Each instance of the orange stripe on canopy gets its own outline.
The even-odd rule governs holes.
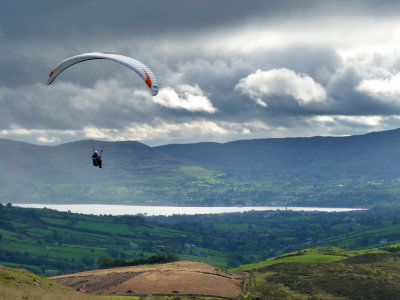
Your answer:
[[[145,72],[146,76],[146,80],[145,82],[150,89],[152,86],[152,82],[149,76],[145,70],[143,69],[141,69]]]

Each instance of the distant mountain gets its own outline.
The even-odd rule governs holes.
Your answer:
[[[63,183],[65,184],[78,182],[83,183],[98,183],[104,180],[115,182],[127,182],[126,176],[130,176],[135,175],[136,171],[141,168],[150,166],[156,161],[161,168],[165,165],[177,165],[176,159],[170,157],[145,145],[138,142],[101,142],[90,140],[86,140],[64,144],[56,146],[42,146],[2,139],[0,139],[0,160],[2,180],[12,183],[17,183],[13,179],[25,181],[45,180],[48,184]],[[97,145],[97,149],[103,148],[104,170],[99,169],[92,166],[91,158],[93,145]]]
[[[0,202],[53,202],[108,203],[117,202],[122,203],[154,200],[155,204],[159,199],[158,190],[167,189],[168,186],[177,185],[188,178],[196,178],[186,166],[178,160],[139,142],[102,142],[91,140],[85,140],[54,146],[39,146],[0,138]],[[103,168],[101,169],[92,166],[91,158],[93,145],[99,150],[103,147]],[[209,173],[200,167],[198,167],[199,174]],[[167,190],[162,193],[165,198],[171,198]]]
[[[343,137],[280,138],[235,141],[227,143],[174,144],[156,147],[150,147],[138,142],[103,142],[92,140],[85,140],[53,146],[42,146],[0,138],[0,202],[105,203],[195,205],[272,205],[289,203],[301,205],[348,206],[361,205],[371,205],[378,202],[396,202],[400,175],[400,129],[381,132],[375,132],[362,135]],[[104,149],[103,157],[104,169],[95,168],[91,164],[91,156],[93,147]]]
[[[154,149],[174,157],[197,163],[203,166],[217,168],[229,172],[237,173],[254,171],[258,174],[272,172],[278,174],[294,174],[305,173],[312,174],[330,172],[337,174],[350,175],[365,175],[400,176],[400,129],[388,131],[368,133],[364,135],[341,137],[281,138],[246,140],[235,141],[222,144],[218,143],[176,144],[155,147]]]

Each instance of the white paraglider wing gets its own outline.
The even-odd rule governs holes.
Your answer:
[[[150,89],[153,96],[157,95],[159,89],[157,80],[155,76],[151,70],[147,66],[140,62],[130,57],[118,54],[112,53],[95,52],[93,53],[86,53],[71,57],[63,61],[59,64],[50,72],[48,80],[47,85],[49,85],[54,81],[57,76],[65,70],[73,65],[84,61],[96,59],[106,59],[117,62],[129,68],[134,71],[144,80],[146,84]]]

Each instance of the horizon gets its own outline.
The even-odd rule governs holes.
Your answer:
[[[9,140],[9,141],[25,143],[37,146],[43,146],[47,147],[58,146],[66,144],[82,142],[89,141],[105,143],[131,142],[136,142],[153,148],[172,145],[182,145],[191,144],[189,145],[205,143],[225,144],[233,142],[242,141],[262,140],[275,139],[288,139],[315,138],[319,137],[330,138],[328,137],[337,138],[346,137],[368,135],[366,134],[385,132],[391,131],[395,131],[400,129],[400,128],[395,128],[386,130],[376,131],[370,131],[362,133],[350,135],[325,135],[303,136],[274,137],[258,138],[241,139],[231,140],[223,142],[213,141],[203,141],[193,142],[183,143],[185,142],[179,143],[172,143],[156,145],[150,145],[138,140],[104,140],[98,139],[98,140],[90,138],[86,139],[83,139],[68,141],[62,143],[52,144],[43,144],[14,139],[0,137],[0,140]]]

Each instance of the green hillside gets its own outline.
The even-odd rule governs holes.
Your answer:
[[[375,250],[351,252],[347,252],[337,248],[317,248],[289,254],[252,265],[243,266],[239,269],[246,269],[247,276],[242,295],[243,299],[346,299],[400,299],[400,252],[385,252],[381,250]]]
[[[282,263],[329,263],[344,260],[348,258],[357,256],[365,254],[387,253],[387,251],[380,249],[371,249],[350,251],[346,251],[342,249],[335,247],[321,247],[319,248],[312,248],[285,254],[275,257],[270,258],[266,260],[257,262],[251,264],[243,265],[229,269],[232,271],[247,271],[277,264]]]
[[[0,266],[0,299],[8,300],[15,299],[46,300],[54,299],[65,300],[75,299],[78,300],[105,299],[114,299],[110,297],[98,297],[84,294],[67,287],[55,283],[49,279],[34,274],[23,269],[19,269]]]
[[[215,265],[226,266],[226,251],[217,250],[198,243],[201,238],[193,232],[163,226],[155,222],[149,222],[142,216],[124,216],[118,217],[85,215],[59,212],[47,209],[28,209],[13,207],[0,207],[0,265],[25,268],[38,274],[47,275],[63,273],[68,273],[97,268],[102,259],[108,257],[119,258],[143,258],[160,253],[179,253],[182,260],[190,260],[203,261]],[[185,243],[191,243],[192,246],[185,248]]]

